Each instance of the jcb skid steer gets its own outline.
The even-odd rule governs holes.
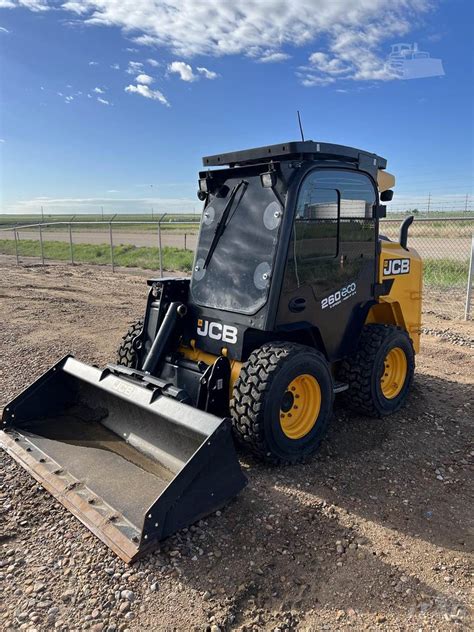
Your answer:
[[[386,160],[374,154],[344,146],[308,141],[289,143],[206,157],[197,195],[204,203],[198,244],[191,278],[164,278],[148,280],[149,292],[144,318],[130,328],[119,350],[118,363],[99,370],[67,356],[5,407],[0,441],[10,454],[124,560],[131,561],[165,537],[223,505],[246,485],[233,444],[233,438],[267,461],[293,463],[305,458],[317,449],[330,421],[335,393],[340,393],[349,406],[365,414],[381,417],[399,409],[406,399],[414,372],[414,352],[418,351],[421,307],[421,259],[406,243],[411,216],[402,223],[398,243],[379,235],[379,219],[386,214],[382,202],[391,200],[394,177],[385,172]]]

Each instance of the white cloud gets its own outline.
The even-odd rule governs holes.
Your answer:
[[[276,63],[284,61],[290,58],[289,54],[281,52],[271,52],[262,55],[257,61],[260,63]]]
[[[126,71],[128,75],[129,74],[133,75],[141,72],[143,68],[143,63],[134,61],[129,61],[128,66]]]
[[[218,78],[218,73],[211,71],[204,67],[197,67],[197,71],[205,78],[211,80]]]
[[[95,87],[93,90],[94,93],[99,94],[105,94],[105,90],[99,87]]]
[[[49,4],[48,0],[0,0],[0,8],[16,8],[21,7],[29,9],[36,12],[45,11],[49,9]]]
[[[110,105],[110,102],[107,100],[100,97],[98,97],[97,100],[100,103],[104,105]]]
[[[4,33],[9,34],[10,32],[7,28],[3,27],[0,26],[0,32]]]
[[[96,61],[89,61],[88,65],[91,66],[97,66],[100,64]]]
[[[197,67],[197,75],[194,71],[191,65],[182,61],[174,61],[168,65],[168,71],[179,75],[180,79],[187,82],[193,82],[199,80],[200,76],[210,80],[215,79],[219,76],[217,73],[204,67]]]
[[[83,2],[71,0],[70,1],[64,2],[62,6],[63,9],[71,11],[80,15],[85,14],[88,12],[88,8],[84,6]]]
[[[153,67],[157,67],[161,66],[161,63],[158,61],[152,58],[148,58],[146,61],[149,65]]]
[[[333,75],[347,74],[351,69],[349,65],[337,57],[330,57],[326,54],[322,52],[315,52],[309,56],[309,61],[311,67],[323,73],[327,73]]]
[[[151,85],[154,81],[153,77],[144,73],[142,73],[136,77],[135,81],[139,84],[147,85]]]
[[[110,66],[112,70],[113,69],[116,70],[120,70],[120,65],[117,63],[115,63]]]
[[[188,64],[182,61],[174,61],[168,65],[168,71],[179,75],[181,80],[188,82],[193,82],[199,79],[194,73],[192,67]]]
[[[141,84],[135,85],[130,85],[125,88],[125,91],[131,93],[135,93],[152,100],[156,100],[165,105],[169,107],[170,105],[168,101],[164,95],[158,90],[151,90],[149,86]]]
[[[385,44],[406,34],[416,27],[419,16],[433,6],[433,0],[393,0],[389,4],[384,0],[294,0],[287,2],[280,0],[234,0],[230,3],[219,0],[207,0],[201,3],[194,0],[135,0],[131,3],[114,0],[69,0],[61,7],[74,13],[89,24],[120,28],[128,38],[139,44],[168,48],[177,58],[187,59],[197,56],[245,55],[263,63],[282,61],[289,57],[287,48],[313,44],[315,52],[326,55],[326,59],[313,61],[298,70],[300,80],[307,84],[331,83],[331,80],[348,79],[361,81],[374,80],[387,80],[392,78],[385,68],[383,61]],[[46,0],[0,0],[4,6],[28,6],[35,10],[49,6]],[[177,72],[184,81],[194,81],[197,74],[183,65]],[[142,65],[138,68],[129,68],[130,74],[135,75],[142,71]],[[49,7],[56,8],[56,0],[50,0]],[[321,42],[328,42],[321,51]]]
[[[66,103],[70,103],[74,100],[74,96],[70,95],[71,96],[66,96],[65,99],[64,99]]]
[[[133,4],[116,0],[84,0],[66,3],[62,7],[84,17],[88,23],[118,27],[141,43],[169,47],[175,54],[189,57],[195,55],[210,55],[245,54],[252,48],[270,52],[280,52],[283,46],[308,44],[321,35],[331,35],[337,30],[364,29],[368,24],[378,27],[380,39],[384,38],[386,25],[408,23],[412,16],[429,8],[431,0],[393,0],[388,6],[385,0],[360,0],[356,3],[352,0],[294,0],[290,3],[279,0],[266,0],[262,2],[243,0],[235,0],[231,3],[214,0],[198,3],[194,0],[134,0]],[[28,0],[34,4],[47,4],[38,0]]]
[[[335,82],[336,80],[335,78],[328,76],[319,76],[310,72],[297,72],[296,75],[300,80],[301,84],[306,87],[324,86]]]
[[[0,144],[2,144],[6,142],[7,141],[3,138],[0,138]]]

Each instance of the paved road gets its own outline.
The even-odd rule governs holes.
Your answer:
[[[158,246],[158,237],[156,232],[132,231],[117,230],[113,234],[113,241],[114,245],[125,244],[131,244],[137,246]],[[109,235],[108,231],[81,231],[73,232],[73,241],[77,244],[109,244]],[[180,232],[162,231],[162,245],[184,248],[185,242],[185,234]],[[43,239],[53,241],[69,242],[69,231],[43,231],[43,232]],[[20,239],[31,239],[35,240],[39,239],[39,235],[38,230],[21,230],[19,233]],[[190,250],[194,250],[197,242],[197,235],[186,233],[186,247]],[[13,239],[13,231],[0,232],[0,239],[4,238]]]

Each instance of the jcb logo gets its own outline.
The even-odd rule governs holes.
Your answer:
[[[207,336],[212,339],[217,340],[221,340],[226,343],[235,344],[237,340],[238,331],[236,327],[216,322],[199,319],[198,321],[197,332],[199,336]]]
[[[410,272],[410,258],[405,258],[403,259],[388,259],[384,261],[383,272],[384,276],[389,276],[407,274]]]

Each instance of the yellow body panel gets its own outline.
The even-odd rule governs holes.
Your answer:
[[[420,257],[414,249],[405,250],[399,243],[382,240],[380,260],[378,275],[378,283],[382,283],[388,279],[394,280],[390,293],[379,298],[379,303],[370,308],[366,323],[378,323],[395,324],[405,329],[411,338],[416,354],[419,350],[421,321],[422,281],[422,262]],[[408,273],[396,273],[386,271],[390,266],[387,261],[394,260],[399,261],[407,259],[410,261],[410,268]],[[397,265],[396,270],[401,266]]]
[[[203,351],[197,348],[193,345],[192,347],[186,347],[181,345],[178,350],[189,360],[196,362],[202,361],[211,366],[217,360],[217,356],[211,354]],[[233,398],[233,387],[239,375],[243,363],[236,360],[230,360],[231,371],[230,380],[230,398]],[[222,355],[226,355],[225,348]],[[194,340],[190,342],[193,344]]]
[[[390,189],[395,185],[395,177],[388,172],[384,170],[378,169],[377,174],[377,182],[378,188],[380,192]]]

